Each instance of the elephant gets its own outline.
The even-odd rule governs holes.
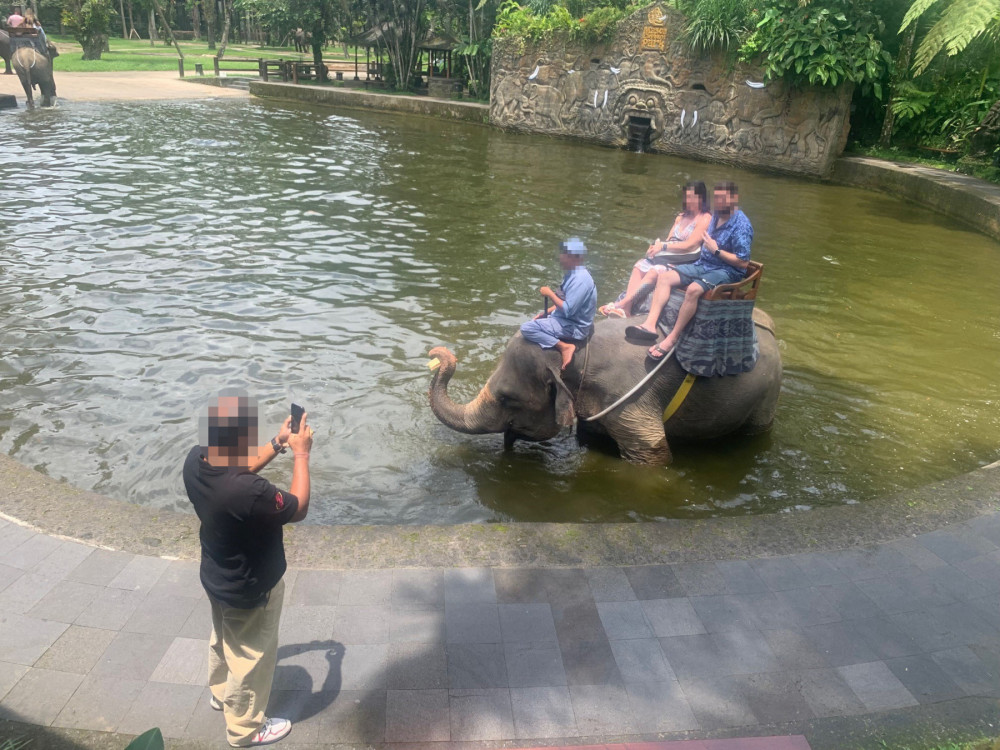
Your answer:
[[[436,347],[429,352],[440,361],[429,388],[431,410],[444,425],[467,434],[503,433],[505,448],[510,449],[516,440],[541,441],[552,438],[576,419],[578,438],[584,443],[614,441],[622,458],[634,463],[665,466],[672,461],[671,443],[711,440],[732,434],[752,435],[768,431],[773,421],[781,384],[782,366],[771,317],[757,308],[753,312],[760,352],[755,367],[745,374],[696,378],[681,406],[663,423],[664,412],[688,374],[671,358],[644,387],[618,407],[591,422],[585,420],[612,405],[654,367],[646,358],[646,346],[635,346],[623,337],[628,321],[614,318],[599,320],[589,344],[578,349],[570,365],[560,372],[560,356],[553,350],[544,350],[516,334],[508,343],[506,352],[480,392],[469,404],[454,403],[446,389],[456,369],[457,359],[446,347]]]
[[[303,53],[307,53],[312,40],[312,36],[311,32],[305,31],[301,28],[297,28],[293,35],[296,52]]]
[[[22,47],[14,51],[12,58],[13,66],[16,71],[26,95],[27,103],[29,107],[33,106],[32,90],[35,86],[39,87],[42,97],[41,106],[48,107],[54,104],[56,93],[51,60],[32,47]]]
[[[5,65],[4,75],[9,75],[13,74],[11,67],[11,56],[12,52],[11,47],[10,36],[6,31],[0,30],[0,57],[2,57]]]

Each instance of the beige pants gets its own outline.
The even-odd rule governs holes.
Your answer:
[[[212,695],[223,704],[229,743],[236,745],[245,745],[264,723],[275,668],[279,626],[284,590],[284,581],[279,581],[270,591],[267,606],[250,609],[240,609],[223,605],[210,597],[213,626],[209,647],[209,684]]]

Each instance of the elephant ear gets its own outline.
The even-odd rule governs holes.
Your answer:
[[[555,398],[555,407],[557,424],[562,427],[572,427],[575,417],[575,412],[573,404],[574,399],[570,391],[563,381],[559,372],[555,367],[550,366],[549,368],[556,391]]]

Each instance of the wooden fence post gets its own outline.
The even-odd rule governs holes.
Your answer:
[[[184,78],[185,74],[184,69],[184,62],[183,58],[178,58],[178,69],[180,78]]]
[[[213,57],[214,71],[215,76],[218,78],[220,75],[219,59],[218,56]]]

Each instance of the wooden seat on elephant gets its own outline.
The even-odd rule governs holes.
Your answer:
[[[753,261],[748,261],[745,278],[738,282],[720,285],[705,293],[702,299],[707,300],[755,300],[763,269],[763,264]]]

